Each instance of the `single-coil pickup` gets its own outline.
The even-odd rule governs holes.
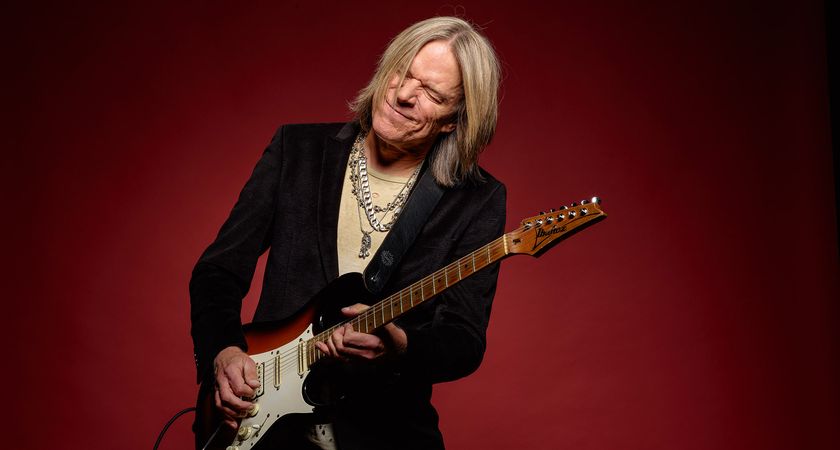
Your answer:
[[[259,397],[263,395],[264,391],[264,363],[259,363],[256,368],[257,372],[257,376],[260,386],[256,390],[254,397]]]
[[[298,373],[301,379],[307,370],[306,346],[307,342],[300,338],[298,345],[298,349],[297,353],[298,359]]]
[[[281,356],[278,354],[274,359],[274,385],[275,389],[278,389],[282,382],[281,377],[281,372],[282,368],[281,361]]]

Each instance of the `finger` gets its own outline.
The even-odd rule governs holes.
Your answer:
[[[338,356],[336,348],[334,341],[334,338],[331,334],[325,343],[327,345],[328,349],[328,354],[331,356]]]
[[[345,347],[343,351],[343,356],[348,357],[357,357],[367,359],[375,359],[378,355],[374,350],[368,349],[361,349],[349,347]]]
[[[237,412],[224,405],[221,400],[220,395],[218,389],[215,392],[215,402],[216,406],[225,416],[224,421],[227,422],[233,419],[232,418],[237,416]]]
[[[228,365],[224,368],[224,373],[226,376],[231,389],[236,396],[249,398],[253,396],[255,392],[245,381],[243,374],[245,370],[245,363],[242,359],[236,362]]]
[[[330,335],[330,339],[327,343],[333,356],[341,356],[341,352],[344,346],[343,343],[345,331],[344,327],[339,327]]]
[[[345,335],[345,353],[367,359],[373,359],[382,355],[385,351],[385,346],[383,341],[377,336],[363,333],[354,333],[350,335]]]
[[[250,357],[246,357],[245,362],[244,371],[244,375],[245,381],[251,388],[255,389],[260,386],[255,362]]]
[[[323,342],[317,341],[315,344],[318,349],[319,350],[326,355],[330,355],[330,350],[328,346]]]
[[[346,332],[344,335],[343,342],[345,348],[350,347],[358,349],[384,350],[384,342],[380,337],[371,334],[356,332],[351,330]]]
[[[227,380],[223,380],[219,385],[218,390],[222,404],[233,410],[232,416],[236,417],[240,415],[252,407],[252,403],[241,399],[241,398],[232,391],[230,386],[227,382]]]

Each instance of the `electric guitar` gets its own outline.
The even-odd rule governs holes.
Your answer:
[[[223,424],[221,414],[215,407],[213,389],[204,386],[199,397],[196,436],[197,449],[245,450],[253,448],[272,425],[289,415],[312,412],[314,406],[321,406],[325,401],[309,381],[312,368],[317,369],[320,360],[325,357],[315,346],[316,342],[326,342],[336,329],[349,322],[357,332],[371,333],[471,275],[508,256],[518,254],[540,255],[560,240],[606,217],[597,197],[522,220],[518,229],[505,234],[377,303],[352,319],[341,318],[340,314],[316,311],[319,305],[335,304],[338,298],[343,306],[358,303],[371,304],[369,292],[365,289],[361,274],[355,273],[345,274],[329,284],[313,298],[303,310],[286,320],[269,324],[251,324],[244,327],[250,357],[254,360],[260,385],[254,397],[254,406],[235,430]]]

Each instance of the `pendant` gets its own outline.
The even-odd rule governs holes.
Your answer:
[[[362,236],[360,252],[358,257],[364,259],[370,255],[370,251],[372,240],[369,232],[362,230],[363,236]]]

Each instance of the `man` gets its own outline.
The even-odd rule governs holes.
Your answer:
[[[365,272],[368,288],[381,294],[393,293],[503,234],[505,215],[505,187],[477,166],[477,157],[495,134],[499,65],[490,43],[466,22],[457,18],[441,17],[418,22],[395,37],[383,55],[371,83],[360,92],[352,107],[357,119],[351,123],[282,126],[263,155],[218,236],[199,259],[190,284],[193,335],[199,376],[205,386],[214,386],[215,402],[230,427],[253,406],[248,400],[259,386],[254,363],[248,356],[240,321],[241,301],[249,287],[259,255],[270,247],[263,287],[254,322],[267,322],[285,319],[304,307],[319,290],[342,273]],[[305,419],[297,430],[282,437],[284,448],[390,449],[394,448],[443,449],[437,414],[430,403],[431,384],[463,377],[477,368],[484,354],[486,330],[499,267],[494,265],[461,282],[372,335],[346,327],[339,328],[317,348],[339,367],[330,375],[340,379],[347,390],[336,404]],[[389,233],[404,233],[412,227],[416,230],[408,242],[377,254]],[[423,186],[432,209],[423,216],[418,186]],[[367,307],[358,303],[341,310],[349,318]],[[260,445],[267,449],[280,439],[264,439]],[[390,276],[377,279],[384,269]]]

